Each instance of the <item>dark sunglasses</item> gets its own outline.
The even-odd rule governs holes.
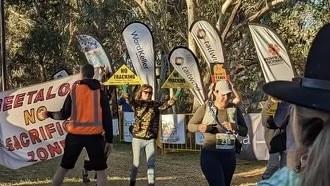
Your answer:
[[[148,94],[152,94],[154,92],[150,91],[142,91],[143,93]]]

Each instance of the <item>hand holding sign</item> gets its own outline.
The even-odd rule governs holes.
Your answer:
[[[42,120],[44,120],[48,118],[47,112],[48,113],[46,110],[40,110],[40,112],[38,112],[38,118]]]

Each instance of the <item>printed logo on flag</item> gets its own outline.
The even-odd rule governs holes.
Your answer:
[[[181,66],[184,62],[184,58],[180,57],[176,57],[175,60],[175,64],[179,66]]]
[[[226,78],[226,73],[225,66],[223,66],[224,62],[224,57],[222,47],[222,42],[217,31],[211,24],[206,21],[200,20],[202,21],[197,21],[193,23],[189,30],[201,52],[201,53],[205,60],[208,66],[208,71],[210,71],[211,72],[210,77],[212,83],[215,83],[220,80]]]
[[[280,54],[280,47],[276,44],[272,44],[272,43],[268,45],[268,49],[269,57],[265,58],[265,62],[270,66],[279,65],[279,64],[283,64],[284,62],[283,58],[281,58],[279,54]]]
[[[280,49],[278,45],[276,44],[269,44],[268,48],[268,52],[271,54],[269,55],[276,56],[274,55],[278,56],[280,51]]]
[[[200,104],[203,104],[205,100],[205,94],[202,81],[201,78],[199,68],[196,57],[195,56],[192,52],[192,51],[185,47],[180,46],[173,49],[172,50],[169,55],[169,60],[172,65],[174,68],[192,87],[191,89],[194,95],[197,99]]]
[[[198,29],[196,34],[199,40],[200,39],[204,39],[206,37],[206,33],[205,30],[200,28],[201,29]]]
[[[271,29],[266,26],[267,25],[249,23],[249,28],[253,41],[260,63],[263,73],[264,77],[267,82],[278,80],[287,80],[291,81],[294,76],[294,74],[289,55],[286,50],[285,45],[281,41],[280,37]]]

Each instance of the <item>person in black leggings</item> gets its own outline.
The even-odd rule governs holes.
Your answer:
[[[191,132],[201,132],[204,137],[204,142],[200,158],[201,168],[210,186],[229,186],[231,182],[236,166],[235,140],[236,140],[235,134],[237,133],[241,136],[246,136],[248,132],[243,116],[236,104],[229,102],[232,91],[229,86],[227,80],[221,80],[216,83],[213,93],[215,98],[214,102],[210,101],[198,108],[188,123],[188,130]]]

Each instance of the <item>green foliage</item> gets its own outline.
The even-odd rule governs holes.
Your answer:
[[[323,3],[295,1],[286,1],[266,11],[254,19],[254,22],[258,22],[266,25],[275,30],[286,46],[289,54],[296,74],[302,76],[310,45],[318,29],[329,20],[329,12],[327,3]],[[248,19],[254,16],[266,6],[264,1],[243,1],[240,8],[234,20],[232,27],[229,32],[229,35],[224,41],[228,66],[232,75],[234,83],[243,96],[244,109],[248,112],[255,112],[260,111],[259,102],[266,98],[265,97],[260,87],[265,83],[253,43],[248,29],[246,24]]]
[[[330,20],[329,10],[319,6],[312,3],[298,3],[291,7],[284,7],[273,11],[270,16],[270,20],[273,28],[276,28],[276,31],[282,39],[286,45],[296,72],[298,76],[303,76],[304,67],[310,46],[319,28]]]
[[[76,35],[85,34],[93,36],[100,42],[107,54],[111,64],[116,69],[124,63],[124,57],[127,53],[125,44],[122,38],[121,32],[126,25],[133,21],[142,21],[151,28],[154,39],[155,52],[166,56],[172,48],[181,45],[188,46],[188,39],[187,9],[185,0],[145,1],[145,7],[141,7],[137,0],[122,0],[118,1],[102,0],[82,0],[78,1],[68,0],[35,1],[29,0],[7,0],[6,4],[6,32],[8,69],[10,88],[15,88],[50,80],[53,73],[63,68],[72,73],[77,72],[78,66],[87,62],[85,57],[79,46]],[[330,20],[328,2],[322,1],[298,1],[288,0],[273,7],[269,6],[269,1],[246,0],[234,1],[223,15],[220,11],[225,0],[216,1],[198,0],[195,4],[195,20],[206,20],[215,26],[218,22],[219,33],[223,38],[225,61],[236,89],[243,95],[244,100],[243,108],[249,112],[257,112],[259,103],[264,97],[261,87],[264,83],[264,80],[254,46],[247,25],[249,21],[265,24],[274,29],[282,39],[286,45],[297,75],[302,75],[308,51],[316,32],[322,25]],[[206,77],[207,67],[206,63],[202,58],[197,50],[197,56],[201,63],[202,76]],[[188,90],[183,100],[192,100]],[[161,64],[160,59],[156,58],[156,64]],[[183,110],[190,107],[185,104],[181,105],[185,105]],[[232,12],[237,8],[237,12]]]

